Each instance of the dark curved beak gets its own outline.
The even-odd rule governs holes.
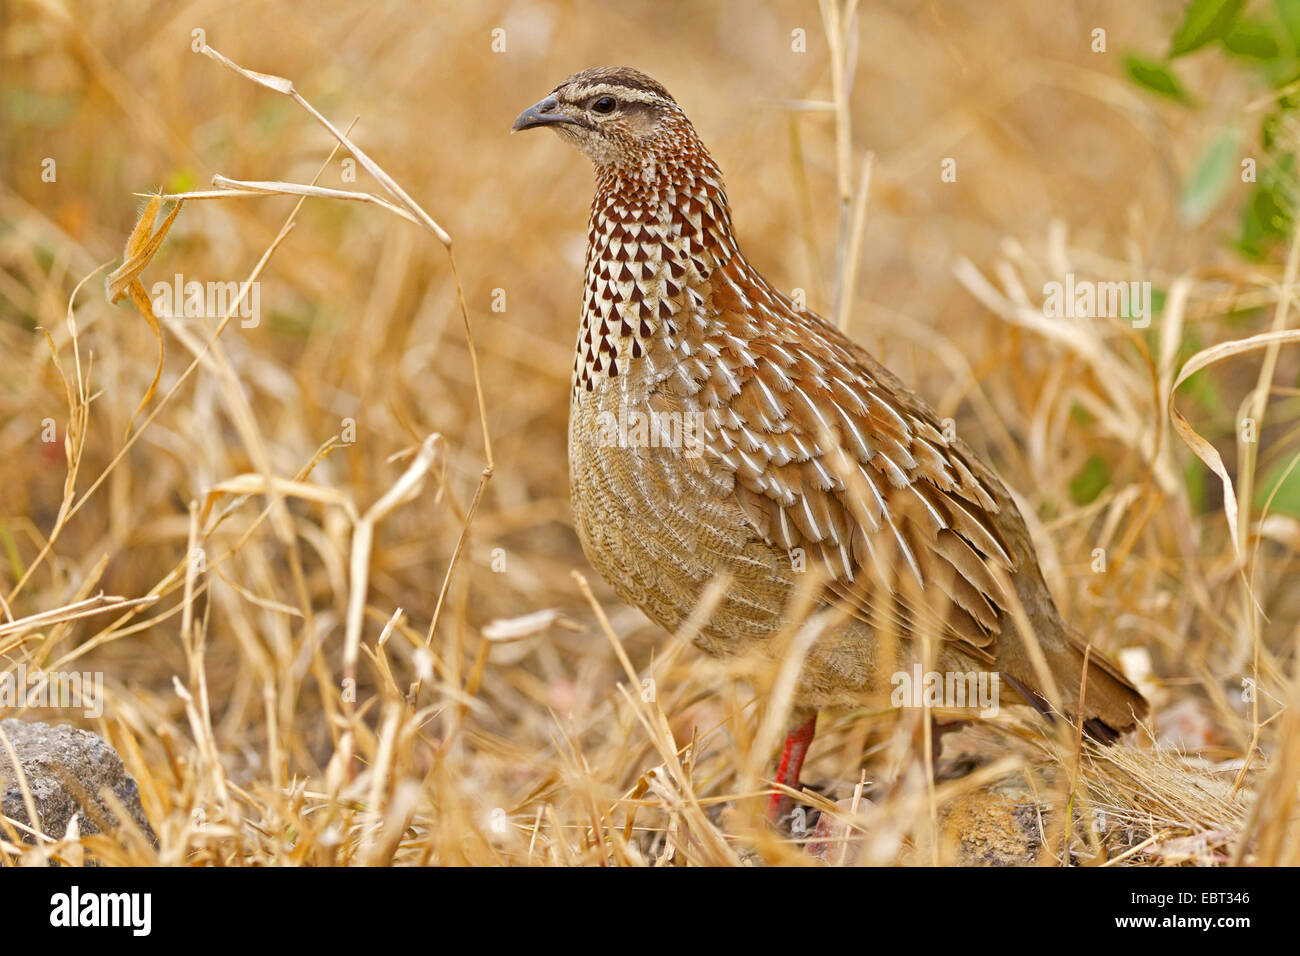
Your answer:
[[[524,111],[517,117],[512,126],[511,132],[520,131],[538,127],[552,125],[571,124],[580,125],[577,120],[560,111],[557,99],[553,96],[548,96]]]

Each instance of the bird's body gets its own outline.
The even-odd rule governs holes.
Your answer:
[[[588,558],[621,596],[667,629],[676,629],[698,604],[710,580],[725,574],[730,583],[719,606],[703,625],[697,641],[709,653],[723,656],[767,648],[786,624],[801,573],[817,573],[826,584],[816,603],[843,611],[807,654],[795,698],[798,710],[857,704],[886,684],[901,658],[880,661],[881,633],[889,633],[904,657],[916,655],[921,633],[932,635],[938,671],[994,670],[1037,705],[1054,695],[1065,713],[1077,712],[1085,646],[1061,619],[1042,577],[1025,523],[1003,484],[924,402],[843,333],[772,287],[738,250],[720,172],[680,108],[658,83],[632,69],[608,68],[577,73],[516,121],[516,129],[548,124],[589,154],[596,170],[581,319],[573,373],[568,447],[574,516]],[[1094,651],[1082,711],[1097,737],[1108,737],[1132,727],[1145,702],[1112,664]],[[1044,688],[1017,620],[1029,621],[1056,688]]]

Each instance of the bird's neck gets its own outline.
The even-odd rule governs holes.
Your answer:
[[[618,201],[642,212],[652,214],[682,197],[708,191],[713,201],[725,208],[727,203],[720,169],[692,131],[692,135],[681,135],[637,150],[632,154],[620,154],[615,160],[595,165],[596,204],[611,200]]]
[[[610,379],[656,371],[655,360],[673,352],[687,320],[701,321],[711,276],[739,255],[732,233],[730,214],[720,171],[703,147],[646,152],[637,162],[596,166],[596,193],[590,215],[583,309],[573,376],[575,392],[592,391]]]

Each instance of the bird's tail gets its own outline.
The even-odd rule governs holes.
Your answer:
[[[1069,718],[1076,721],[1080,708],[1084,717],[1083,730],[1093,740],[1102,744],[1110,744],[1135,727],[1137,722],[1147,715],[1148,703],[1140,692],[1108,657],[1094,649],[1089,651],[1085,642],[1076,632],[1068,631],[1069,641],[1064,653],[1049,656],[1049,663]],[[1054,719],[1055,712],[1044,696],[1030,688],[1025,681],[1003,670],[1002,677],[1029,703],[1049,719]],[[1087,662],[1087,680],[1082,680],[1085,657]],[[1078,707],[1081,689],[1083,695],[1082,708]]]

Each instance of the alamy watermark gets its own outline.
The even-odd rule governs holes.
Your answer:
[[[923,672],[920,663],[915,663],[910,671],[899,671],[892,675],[891,705],[897,708],[912,707],[949,708],[978,708],[980,718],[996,717],[999,711],[1000,674],[994,671],[944,672],[933,671]]]
[[[617,413],[605,410],[596,416],[599,447],[637,448],[669,448],[681,450],[685,458],[699,458],[705,449],[705,415],[701,412],[645,411],[620,405]]]
[[[185,281],[184,276],[177,272],[172,282],[160,281],[154,283],[151,290],[151,303],[156,314],[168,314],[177,318],[198,318],[223,319],[236,305],[241,327],[252,328],[260,324],[260,285],[259,281],[200,282],[196,280]]]
[[[1043,285],[1044,300],[1042,310],[1046,318],[1122,318],[1131,320],[1133,328],[1144,329],[1150,326],[1152,307],[1152,290],[1150,281],[1102,282],[1076,278],[1073,272],[1066,274],[1064,282],[1050,281]]]
[[[151,932],[152,896],[150,892],[82,892],[79,885],[73,884],[68,891],[53,894],[50,899],[49,925],[58,928],[92,927],[97,928],[129,928],[136,937],[148,936]]]
[[[103,672],[28,671],[27,664],[19,664],[13,672],[0,674],[0,708],[46,708],[70,710],[80,709],[86,718],[97,718],[103,715]]]

